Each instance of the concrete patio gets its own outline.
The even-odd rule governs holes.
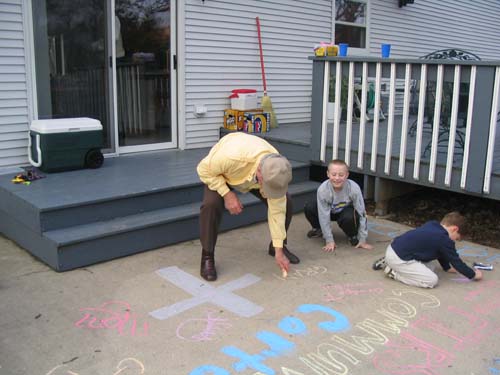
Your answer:
[[[339,247],[335,255],[321,252],[322,240],[305,238],[308,226],[302,214],[297,214],[292,222],[289,245],[302,260],[283,280],[272,258],[267,255],[268,231],[266,223],[262,223],[224,233],[220,236],[216,259],[220,276],[216,283],[207,284],[199,276],[199,242],[195,240],[62,273],[55,272],[9,240],[0,236],[0,374],[5,375],[110,375],[167,374],[216,375],[239,374],[251,375],[370,374],[500,374],[500,303],[499,250],[465,242],[457,243],[462,257],[469,264],[477,260],[494,264],[493,272],[484,271],[484,281],[470,282],[459,275],[440,273],[440,285],[432,291],[410,288],[384,277],[383,272],[370,270],[372,262],[382,255],[390,240],[408,228],[393,222],[370,218],[369,242],[376,247],[371,251],[353,249],[334,225]]]

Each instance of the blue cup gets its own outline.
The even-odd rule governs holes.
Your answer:
[[[381,47],[381,54],[382,58],[389,58],[390,56],[391,45],[389,44],[382,44]]]
[[[344,43],[339,43],[339,52],[338,56],[343,56],[343,57],[347,56],[348,44]]]

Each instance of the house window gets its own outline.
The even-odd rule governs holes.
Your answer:
[[[344,43],[349,44],[349,47],[360,48],[366,48],[367,20],[367,2],[364,0],[336,0],[335,3],[335,44]]]

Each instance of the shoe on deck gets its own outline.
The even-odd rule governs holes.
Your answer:
[[[283,252],[286,257],[287,257],[291,264],[296,264],[300,263],[300,259],[295,255],[292,253],[284,246],[283,248]],[[269,255],[274,257],[275,255],[275,251],[274,247],[270,244],[268,252]]]
[[[384,270],[384,272],[386,276],[387,277],[393,279],[395,279],[395,273],[393,269],[388,266],[386,266]]]
[[[372,268],[374,270],[380,270],[386,267],[387,263],[386,265],[385,257],[381,257],[383,258],[378,259],[373,263]]]
[[[322,232],[320,228],[313,228],[307,233],[307,237],[310,238],[318,238],[322,237]]]

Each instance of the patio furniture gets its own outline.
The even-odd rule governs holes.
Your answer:
[[[375,91],[373,82],[370,82],[368,86],[367,97],[367,102],[366,121],[373,121],[373,117],[375,113]],[[355,83],[354,88],[354,98],[355,102],[354,115],[356,119],[360,119],[361,109],[361,102],[360,98],[362,94],[362,83]],[[382,121],[386,119],[385,115],[382,108],[382,103],[380,103],[379,114],[379,119]]]
[[[449,138],[450,125],[451,105],[453,89],[453,82],[443,82],[443,101],[442,101],[438,141],[438,148],[447,146]],[[469,87],[468,83],[460,83],[460,87],[458,117],[458,122],[456,132],[455,142],[459,149],[459,153],[463,153],[465,141],[465,133]],[[459,49],[441,49],[433,52],[421,57],[421,59],[434,60],[450,60],[473,61],[481,61],[480,57],[470,52]],[[436,82],[430,80],[427,85],[426,96],[425,111],[427,118],[424,123],[423,132],[432,134],[433,129],[434,105],[436,101]],[[410,127],[408,133],[411,137],[415,135],[417,127],[417,120],[415,120]],[[424,149],[423,154],[424,157],[430,152],[432,144],[432,140],[430,140]],[[417,89],[418,85],[414,83],[414,94],[417,95]]]

